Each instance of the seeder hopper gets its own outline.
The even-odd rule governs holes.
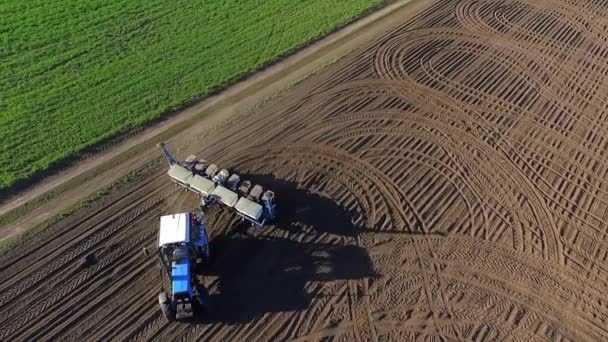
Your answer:
[[[241,180],[239,175],[220,168],[215,164],[209,164],[206,160],[198,159],[195,155],[191,155],[182,162],[176,161],[167,149],[164,143],[160,143],[161,147],[169,165],[168,175],[178,185],[199,195],[201,199],[201,207],[206,208],[212,205],[220,204],[231,210],[235,210],[236,214],[258,226],[262,226],[267,222],[273,219],[275,214],[275,197],[272,191],[263,189],[261,185],[253,185],[249,180]]]

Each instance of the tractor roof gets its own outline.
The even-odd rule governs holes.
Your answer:
[[[159,247],[166,244],[184,242],[189,242],[190,238],[190,220],[189,213],[179,213],[181,214],[176,214],[161,216],[160,220],[159,239]]]

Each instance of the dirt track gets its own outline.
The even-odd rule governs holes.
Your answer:
[[[194,208],[197,199],[173,187],[161,170],[58,224],[29,243],[0,257],[0,340],[76,339],[81,340],[139,339],[272,340],[333,338],[346,341],[414,340],[440,336],[455,340],[608,340],[608,230],[607,150],[608,121],[606,114],[608,36],[604,28],[608,8],[599,1],[465,1],[439,2],[384,35],[382,39],[326,72],[304,83],[278,102],[253,115],[236,117],[227,128],[208,137],[200,154],[276,190],[281,219],[269,229],[248,228],[222,210],[209,214],[217,253],[211,276],[202,280],[212,291],[213,315],[193,324],[165,323],[156,302],[160,279],[156,258],[142,256],[141,246],[154,247],[159,214]]]

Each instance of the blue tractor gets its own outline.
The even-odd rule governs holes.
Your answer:
[[[171,283],[171,293],[161,292],[158,297],[162,312],[168,320],[194,318],[194,311],[203,311],[207,305],[206,300],[206,290],[194,282],[194,274],[203,267],[210,262],[210,250],[208,237],[202,214],[182,213],[170,215],[161,216],[158,243],[158,251],[162,268],[166,271]]]
[[[175,184],[198,195],[201,200],[198,214],[186,213],[161,216],[158,246],[161,263],[171,281],[171,293],[161,292],[158,297],[162,312],[168,320],[193,318],[196,310],[204,310],[207,306],[207,290],[195,283],[195,274],[211,262],[211,257],[209,241],[204,220],[204,211],[212,206],[220,205],[231,210],[236,214],[253,225],[262,226],[274,219],[276,212],[275,196],[272,191],[263,189],[260,185],[252,185],[250,181],[240,179],[239,175],[229,172],[192,155],[181,162],[176,161],[161,142],[161,147],[169,165],[168,175]]]

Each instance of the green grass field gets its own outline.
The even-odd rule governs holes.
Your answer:
[[[330,31],[380,4],[383,0],[240,0],[216,0],[198,1],[172,0],[118,0],[110,2],[97,0],[5,0],[0,3],[0,167],[0,190],[6,190],[13,185],[98,142],[129,130],[206,94]]]

